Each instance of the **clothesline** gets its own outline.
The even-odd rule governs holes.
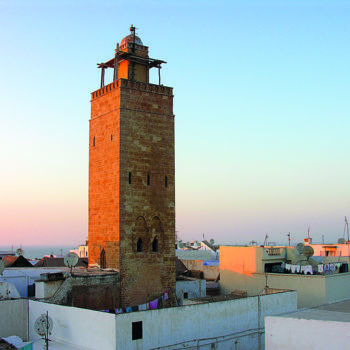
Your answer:
[[[318,264],[317,266],[307,265],[303,265],[305,266],[299,265],[282,263],[282,268],[292,273],[311,274],[322,274],[335,272],[340,269],[340,268],[343,263]]]
[[[150,302],[146,303],[136,306],[124,308],[104,310],[100,310],[100,311],[105,312],[107,312],[115,314],[128,313],[128,312],[143,311],[153,309],[159,309],[163,308],[164,300],[168,300],[169,296],[169,292],[165,292],[164,294]]]

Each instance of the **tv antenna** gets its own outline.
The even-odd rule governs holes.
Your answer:
[[[267,243],[268,235],[266,232],[264,242],[264,247]]]
[[[48,316],[48,312],[47,310],[46,314],[41,314],[36,320],[34,324],[34,329],[36,333],[44,339],[45,343],[45,349],[48,350],[48,345],[50,340],[48,336],[52,334],[51,333],[53,327],[53,323],[52,319]]]
[[[347,238],[348,242],[350,240],[349,237],[349,227],[347,217],[346,215],[345,217],[344,232],[343,237],[345,237],[345,230],[347,233]]]
[[[310,225],[308,225],[307,233],[308,237],[309,240],[310,238]]]
[[[287,235],[288,239],[288,246],[290,246],[291,239],[291,235],[289,231]]]
[[[73,252],[69,252],[64,258],[64,264],[71,269],[71,274],[72,272],[72,268],[78,264],[79,258],[77,254]]]

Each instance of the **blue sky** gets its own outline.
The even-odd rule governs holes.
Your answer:
[[[320,241],[323,233],[327,242],[343,236],[344,216],[349,214],[349,116],[350,108],[348,84],[350,80],[350,3],[346,1],[198,1],[13,1],[0,1],[1,46],[0,85],[2,145],[0,155],[2,169],[0,176],[0,244],[77,244],[87,238],[88,124],[90,109],[90,93],[99,87],[99,73],[95,64],[112,57],[116,43],[127,35],[130,24],[134,24],[140,37],[149,48],[151,57],[163,59],[168,62],[162,70],[162,84],[174,87],[176,132],[176,202],[178,235],[184,239],[213,238],[217,241],[247,242],[253,239],[262,242],[266,233],[275,242],[286,242],[286,234],[290,231],[295,243],[304,237],[308,224],[315,241]]]

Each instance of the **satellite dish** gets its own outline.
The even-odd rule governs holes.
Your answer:
[[[47,335],[51,333],[53,327],[53,323],[52,319],[47,315],[49,314],[41,314],[36,320],[34,325],[34,329],[37,334],[42,337],[49,336]]]
[[[64,258],[64,264],[68,267],[72,269],[78,263],[79,259],[78,255],[76,253],[72,252],[69,252]]]
[[[41,314],[36,320],[34,324],[34,329],[37,334],[44,339],[45,343],[45,349],[49,349],[49,336],[51,333],[53,327],[53,323],[52,319],[48,316],[48,312],[45,314]]]
[[[346,242],[344,238],[339,238],[338,240],[338,244],[345,244],[345,242]]]
[[[304,246],[302,252],[303,255],[307,257],[308,260],[311,256],[315,255],[314,254],[314,249],[310,246]]]
[[[20,257],[18,256],[23,256],[24,254],[24,252],[22,248],[18,248],[17,250],[16,248],[16,254],[15,252],[16,256]]]
[[[5,268],[5,265],[3,261],[1,259],[0,262],[0,275],[1,275]]]
[[[304,243],[299,243],[296,245],[296,250],[300,253],[298,254],[302,254],[303,253]]]

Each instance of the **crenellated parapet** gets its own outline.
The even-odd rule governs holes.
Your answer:
[[[173,88],[161,85],[146,83],[135,81],[124,79],[119,79],[119,80],[111,83],[91,93],[91,99],[93,100],[101,96],[105,95],[119,87],[121,87],[141,91],[145,92],[149,92],[169,96],[173,96]]]

